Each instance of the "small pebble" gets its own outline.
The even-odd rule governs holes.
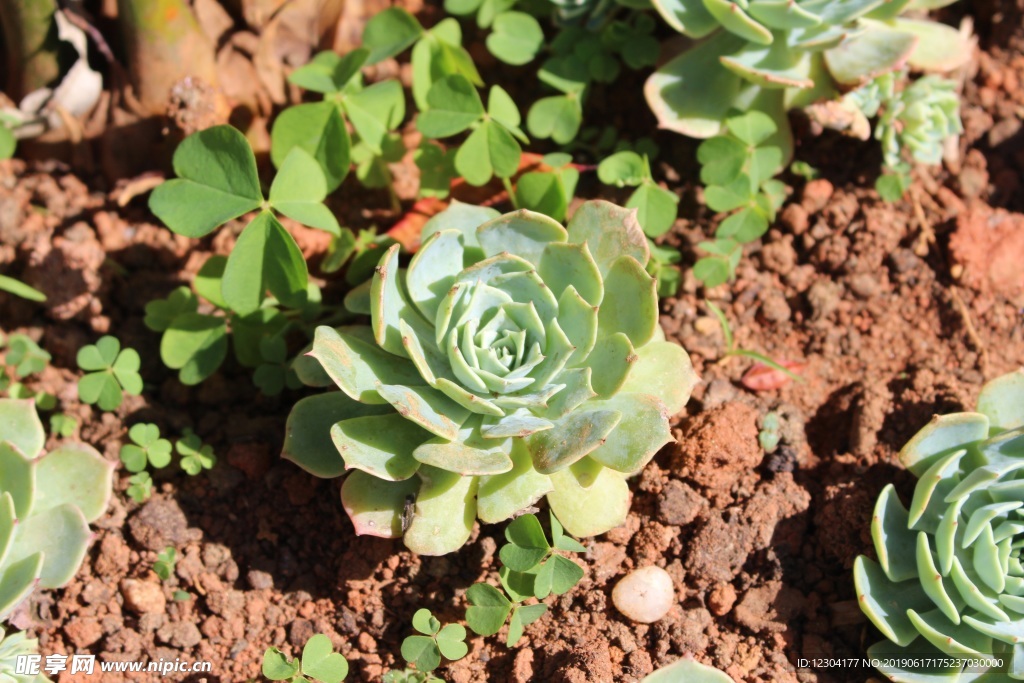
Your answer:
[[[653,623],[664,617],[675,603],[676,597],[671,578],[666,571],[656,566],[649,566],[633,571],[626,576],[613,588],[612,599],[615,607],[625,616],[633,621],[643,623]]]
[[[161,614],[165,611],[166,600],[161,586],[154,583],[132,579],[124,579],[120,585],[122,595],[127,608],[139,614]]]

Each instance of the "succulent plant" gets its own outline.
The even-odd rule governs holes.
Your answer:
[[[641,683],[674,683],[678,682],[693,683],[733,683],[733,679],[722,671],[700,663],[690,658],[683,658],[653,672],[644,678]]]
[[[0,621],[6,619],[17,605],[30,594],[37,584],[44,588],[60,588],[71,579],[84,558],[91,535],[88,524],[98,518],[106,509],[111,490],[113,465],[92,448],[83,444],[67,444],[39,458],[46,436],[32,400],[0,399]]]
[[[976,411],[936,417],[902,448],[899,459],[919,479],[908,510],[890,484],[880,494],[870,526],[878,561],[860,555],[854,563],[854,578],[860,607],[887,639],[868,648],[868,653],[886,664],[878,668],[893,681],[1004,681],[1024,679],[1024,653],[1019,642],[1024,633],[1024,571],[1021,554],[1024,538],[1024,369],[993,380],[982,388]],[[930,656],[1001,657],[1004,666],[985,671],[959,666],[921,670],[888,666]]]
[[[733,111],[761,110],[774,118],[779,128],[779,146],[792,151],[791,131],[784,113],[865,85],[875,77],[906,65],[919,70],[948,71],[963,63],[969,55],[969,42],[953,28],[926,20],[900,17],[907,9],[940,7],[954,0],[693,0],[652,0],[659,13],[673,28],[695,39],[705,38],[652,74],[645,87],[646,97],[661,126],[700,139],[720,134],[725,118]]]
[[[639,471],[670,438],[667,419],[685,405],[696,379],[686,351],[665,339],[659,325],[655,282],[644,270],[650,253],[634,212],[603,201],[582,204],[565,227],[546,216],[524,210],[502,215],[491,209],[456,203],[424,226],[421,248],[406,268],[400,266],[397,244],[383,253],[373,278],[346,296],[347,309],[370,316],[371,324],[317,329],[309,358],[300,358],[295,368],[306,383],[323,386],[335,384],[342,390],[304,399],[294,407],[288,423],[284,455],[317,476],[336,477],[352,469],[342,487],[342,502],[358,534],[405,538],[406,546],[423,555],[456,551],[469,538],[475,517],[488,524],[506,520],[544,497],[570,534],[583,537],[604,532],[623,522],[630,502],[626,477]]]
[[[18,673],[17,661],[19,657],[38,654],[38,640],[28,638],[24,632],[18,632],[6,634],[3,628],[0,628],[0,683],[49,683],[49,679],[41,674],[26,674]]]

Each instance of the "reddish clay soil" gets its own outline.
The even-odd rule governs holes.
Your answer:
[[[662,327],[689,351],[703,381],[673,427],[679,443],[667,447],[633,483],[633,509],[625,526],[585,542],[585,579],[567,595],[547,599],[550,610],[511,651],[497,638],[471,638],[469,657],[437,672],[449,681],[634,681],[686,653],[725,670],[737,681],[864,681],[868,670],[795,670],[797,657],[858,656],[879,637],[857,608],[849,569],[856,555],[871,552],[867,526],[877,492],[891,481],[905,494],[912,480],[895,459],[900,446],[934,414],[971,408],[983,381],[1024,364],[1024,222],[1021,186],[1024,151],[1020,7],[989,1],[975,7],[982,48],[965,81],[964,134],[959,161],[920,173],[907,199],[890,206],[871,189],[878,150],[833,136],[805,137],[799,154],[822,172],[821,180],[788,179],[796,191],[762,244],[749,249],[735,282],[705,292],[688,273],[678,297],[663,300]],[[445,622],[461,619],[468,585],[496,579],[499,527],[483,527],[456,555],[414,557],[398,542],[356,537],[338,502],[339,482],[316,480],[278,457],[285,418],[297,392],[267,399],[251,385],[249,372],[231,363],[199,387],[183,387],[158,359],[158,337],[142,325],[144,303],[188,281],[211,252],[225,253],[238,230],[224,230],[201,243],[177,237],[154,222],[140,198],[121,209],[100,178],[80,177],[58,164],[14,162],[0,165],[0,268],[49,294],[45,308],[0,294],[0,327],[29,334],[54,355],[52,366],[31,386],[56,393],[62,410],[80,418],[79,437],[115,461],[129,424],[154,421],[168,434],[191,426],[221,457],[216,469],[193,478],[171,467],[158,474],[153,499],[140,506],[124,496],[128,474],[119,470],[116,492],[85,565],[68,589],[38,594],[17,622],[37,632],[44,654],[91,652],[106,660],[211,660],[214,673],[185,680],[230,683],[257,678],[263,650],[272,644],[294,653],[313,633],[326,633],[353,665],[349,680],[371,681],[401,664],[399,649],[416,607],[428,607]],[[143,353],[144,396],[128,398],[118,412],[105,414],[76,402],[75,352],[107,331]],[[651,563],[665,568],[674,580],[679,601],[666,618],[652,625],[633,624],[614,610],[610,590],[627,571]],[[751,361],[724,356],[723,336],[704,298],[725,309],[739,346],[802,365],[802,381],[755,393],[740,382]],[[680,247],[687,266],[713,223],[696,202],[692,170],[663,165],[661,170],[683,197],[681,218],[666,242]],[[387,218],[385,197],[369,208],[347,194],[338,201],[354,228]],[[758,432],[769,411],[781,417],[781,445],[769,455],[758,444]],[[162,583],[151,570],[157,553],[171,544],[181,556],[172,579]],[[692,159],[692,144],[667,136],[662,141],[665,159]],[[309,256],[323,251],[324,243],[305,233],[298,235]]]

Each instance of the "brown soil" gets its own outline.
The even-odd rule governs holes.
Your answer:
[[[761,246],[750,249],[735,282],[707,292],[687,273],[680,295],[663,301],[662,327],[689,351],[703,382],[674,426],[677,437],[633,483],[633,509],[625,526],[586,542],[585,579],[567,595],[547,599],[551,609],[511,651],[495,638],[471,638],[469,657],[437,672],[450,681],[634,681],[686,653],[723,669],[738,681],[864,681],[866,669],[794,670],[797,657],[859,656],[877,637],[854,602],[850,568],[857,553],[871,553],[867,525],[877,492],[890,481],[904,492],[911,479],[896,462],[896,452],[934,414],[970,408],[983,381],[1024,364],[1024,220],[1020,186],[1024,152],[1020,9],[1007,1],[978,3],[982,51],[966,84],[961,162],[921,172],[906,200],[887,206],[871,189],[878,151],[835,137],[807,138],[799,154],[822,171],[823,179],[802,183]],[[12,162],[0,166],[0,268],[49,294],[45,308],[0,294],[2,330],[28,332],[55,356],[52,367],[31,385],[57,394],[61,410],[81,419],[80,437],[115,461],[129,424],[150,420],[170,434],[191,426],[221,457],[214,470],[192,478],[170,468],[158,474],[153,498],[140,507],[124,495],[128,475],[122,470],[109,514],[101,520],[93,549],[75,581],[61,592],[38,594],[17,622],[38,632],[44,654],[91,652],[106,660],[211,660],[214,673],[184,680],[230,683],[257,678],[263,649],[273,645],[295,653],[313,633],[327,633],[353,666],[349,680],[371,681],[402,663],[398,652],[416,607],[428,607],[445,622],[464,615],[466,587],[495,577],[500,529],[484,526],[461,552],[440,558],[414,557],[397,542],[355,537],[338,501],[338,483],[317,480],[278,458],[285,416],[297,393],[266,399],[251,385],[248,372],[230,363],[200,387],[183,387],[159,361],[156,336],[142,325],[144,303],[189,280],[209,253],[227,251],[236,229],[196,244],[157,226],[138,198],[122,209],[96,178],[80,178],[60,165]],[[116,414],[103,414],[75,400],[75,351],[108,330],[143,353],[144,396],[130,397]],[[679,604],[653,625],[634,625],[615,611],[610,589],[630,569],[652,564],[664,567],[675,581]],[[740,346],[803,365],[803,381],[753,393],[739,381],[751,363],[737,358],[722,361],[723,337],[703,299],[725,309]],[[666,241],[679,246],[688,265],[712,223],[693,200],[695,187],[680,179],[684,215]],[[781,416],[781,444],[771,455],[762,452],[756,437],[769,411]],[[174,545],[181,559],[171,580],[162,583],[151,570],[158,551]],[[361,228],[385,214],[346,194],[348,224]],[[322,242],[301,240],[309,255],[323,250]],[[989,4],[1010,18],[989,23]],[[689,169],[670,169],[669,178],[692,177]],[[666,136],[663,149],[689,144]]]

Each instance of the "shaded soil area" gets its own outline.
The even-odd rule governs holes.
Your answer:
[[[871,551],[867,525],[878,490],[891,481],[906,496],[912,478],[897,464],[897,450],[934,414],[972,408],[982,382],[1024,364],[1024,223],[1021,186],[1024,152],[1020,10],[1013,2],[975,3],[982,48],[964,82],[966,131],[958,159],[941,169],[921,169],[906,200],[885,205],[871,188],[879,151],[835,136],[806,137],[798,154],[822,172],[819,180],[788,179],[796,190],[762,244],[749,248],[735,282],[705,292],[688,272],[678,296],[662,302],[662,327],[688,350],[703,381],[673,425],[676,438],[631,485],[634,505],[625,526],[586,542],[585,577],[575,591],[547,600],[550,610],[511,651],[497,638],[470,638],[470,656],[437,672],[449,681],[634,681],[686,653],[721,668],[738,681],[862,681],[867,670],[795,670],[797,657],[857,657],[880,636],[866,623],[854,599],[850,568],[856,555]],[[285,418],[298,392],[267,399],[252,386],[249,371],[229,363],[199,387],[185,387],[159,362],[158,337],[142,324],[144,304],[189,281],[210,253],[226,253],[242,223],[200,242],[177,237],[153,221],[140,197],[122,207],[98,180],[79,177],[60,165],[13,161],[0,165],[0,268],[49,294],[44,307],[0,294],[0,328],[28,333],[53,355],[53,364],[29,386],[56,394],[60,410],[80,419],[79,437],[116,461],[129,425],[145,420],[174,435],[191,426],[221,458],[213,471],[191,478],[172,467],[157,474],[153,498],[139,506],[124,495],[128,474],[120,469],[113,503],[78,578],[63,591],[37,595],[17,621],[38,633],[44,654],[96,653],[104,660],[211,660],[214,672],[185,680],[231,683],[257,677],[263,650],[273,645],[295,653],[313,633],[326,633],[353,665],[349,680],[371,681],[402,664],[398,651],[417,607],[428,607],[444,622],[464,616],[466,588],[480,580],[495,582],[500,528],[480,527],[460,553],[434,558],[413,556],[398,542],[355,537],[339,503],[339,482],[317,480],[278,458]],[[142,352],[146,391],[110,414],[77,403],[75,351],[108,331]],[[666,618],[652,625],[633,624],[613,608],[610,591],[625,572],[651,564],[664,567],[673,578],[679,601]],[[715,222],[695,202],[694,168],[666,168],[664,159],[693,159],[691,154],[663,153],[662,171],[683,197],[681,218],[665,242],[680,248],[688,265]],[[724,357],[724,336],[704,299],[724,309],[740,347],[800,364],[801,383],[769,377],[770,388],[752,392],[742,381],[751,361]],[[365,227],[386,215],[386,197],[339,199],[350,226]],[[172,578],[163,582],[151,571],[157,552],[174,545],[180,558]],[[780,417],[779,446],[767,454],[757,440],[769,412]],[[309,256],[323,252],[324,241],[300,231],[297,237]],[[663,150],[690,145],[666,136]],[[990,22],[989,4],[1010,20]],[[325,297],[342,291],[339,283],[327,286]]]

